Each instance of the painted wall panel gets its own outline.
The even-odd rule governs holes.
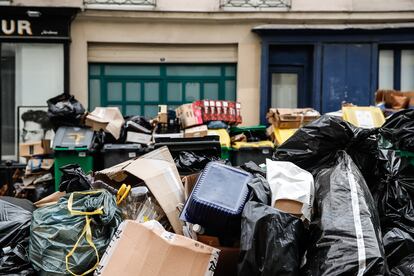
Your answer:
[[[340,110],[343,101],[363,106],[369,105],[371,101],[370,97],[371,75],[371,44],[325,44],[323,48],[322,85],[322,113]]]

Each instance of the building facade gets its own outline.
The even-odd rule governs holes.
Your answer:
[[[203,98],[236,100],[242,103],[243,125],[265,124],[265,113],[269,107],[313,107],[322,112],[338,110],[344,101],[362,105],[373,104],[375,91],[379,88],[406,90],[414,90],[414,2],[410,0],[387,1],[383,0],[339,0],[335,1],[315,0],[148,0],[0,0],[0,20],[8,19],[10,13],[4,9],[21,9],[23,13],[45,7],[55,11],[71,10],[71,16],[61,16],[59,20],[66,21],[68,34],[64,37],[53,37],[53,28],[47,28],[43,38],[28,36],[24,23],[20,23],[20,31],[24,35],[9,35],[11,22],[6,22],[0,33],[3,61],[10,51],[6,41],[28,41],[30,47],[42,46],[46,37],[51,49],[41,53],[29,54],[34,63],[46,66],[33,67],[28,80],[13,76],[14,94],[10,94],[11,88],[4,87],[8,76],[2,73],[2,139],[3,149],[16,144],[17,116],[12,124],[10,118],[17,115],[18,106],[45,105],[46,99],[64,92],[72,94],[91,110],[96,106],[118,106],[125,115],[138,114],[150,117],[156,114],[158,104],[167,104],[172,108],[184,103]],[[0,65],[3,73],[9,65],[4,62]],[[39,68],[48,68],[41,77]],[[21,93],[18,86],[29,87]],[[19,34],[19,26],[17,21],[15,33]],[[9,130],[16,134],[7,138]],[[11,114],[4,106],[14,109]],[[29,95],[36,95],[33,100]]]
[[[242,113],[245,125],[265,123],[265,113],[269,107],[300,107],[311,106],[323,112],[339,110],[343,101],[361,105],[373,104],[375,91],[379,88],[414,89],[412,81],[414,53],[411,49],[414,41],[413,30],[414,6],[412,1],[368,1],[344,0],[340,1],[272,0],[204,0],[197,1],[179,0],[125,0],[121,1],[105,0],[86,0],[84,11],[77,16],[72,27],[71,60],[71,92],[90,108],[100,105],[119,106],[124,114],[155,115],[157,103],[167,104],[172,107],[201,98],[239,100],[242,104]]]
[[[1,142],[0,151],[2,160],[17,160],[18,144],[33,138],[46,138],[47,128],[43,123],[47,117],[46,101],[50,98],[69,90],[69,60],[70,26],[72,20],[80,9],[72,6],[60,7],[26,6],[8,1],[0,1],[0,53],[1,125]]]

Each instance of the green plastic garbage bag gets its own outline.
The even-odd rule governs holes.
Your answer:
[[[105,190],[90,190],[92,191],[76,192],[68,194],[60,199],[57,204],[41,208],[34,211],[32,221],[29,248],[29,258],[36,270],[40,271],[40,275],[85,275],[92,272],[98,266],[100,258],[104,252],[117,228],[121,221],[121,213],[116,204],[116,197]]]

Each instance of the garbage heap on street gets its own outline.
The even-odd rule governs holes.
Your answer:
[[[368,119],[360,118],[359,108],[342,109],[343,115],[327,114],[320,116],[316,111],[308,109],[294,110],[271,109],[267,115],[271,127],[235,127],[241,122],[240,104],[225,102],[211,110],[211,100],[182,105],[173,113],[160,105],[158,117],[151,120],[138,116],[124,118],[117,108],[97,108],[89,114],[72,96],[62,95],[49,101],[49,116],[56,132],[52,146],[40,141],[34,145],[22,145],[20,152],[29,161],[16,190],[21,194],[26,190],[53,189],[52,193],[23,198],[0,197],[0,274],[7,275],[265,275],[414,275],[414,110],[403,110],[395,113],[384,122],[382,117],[372,117],[368,123],[376,123],[378,127],[366,127]],[[358,127],[352,122],[357,119],[363,127]]]

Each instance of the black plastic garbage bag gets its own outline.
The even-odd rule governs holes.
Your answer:
[[[316,170],[319,170],[324,167],[328,167],[335,162],[336,152],[339,150],[345,149],[346,147],[354,136],[354,132],[349,124],[341,119],[336,117],[325,115],[307,125],[297,130],[294,135],[279,147],[276,150],[274,154],[274,159],[281,161],[289,161],[306,170],[312,172]]]
[[[62,94],[50,99],[47,101],[48,107],[48,116],[50,120],[53,125],[55,130],[61,126],[79,126],[81,119],[85,112],[85,110],[81,103],[74,98],[74,96],[67,94]]]
[[[311,224],[311,245],[307,252],[307,263],[304,275],[384,275],[387,271],[379,220],[374,201],[360,172],[348,154],[343,151],[337,152],[336,164],[330,168],[322,169],[315,179],[315,195],[314,218]]]
[[[125,117],[125,125],[127,129],[128,130],[132,131],[145,133],[147,134],[151,134],[152,130],[152,127],[150,122],[145,117],[136,115],[138,116]]]
[[[213,156],[209,156],[204,154],[199,153],[195,153],[191,151],[182,151],[176,156],[175,156],[174,160],[178,170],[181,173],[187,173],[198,172],[204,169],[207,164],[212,161],[216,161],[221,160],[218,158]]]
[[[386,161],[381,171],[384,173],[378,188],[378,209],[381,221],[381,227],[384,234],[383,241],[389,267],[392,268],[398,264],[403,258],[410,254],[414,254],[414,168],[407,159],[398,157],[398,151],[392,150],[380,150],[381,158]]]
[[[60,181],[59,191],[68,193],[76,191],[82,191],[91,189],[92,184],[89,178],[85,174],[82,169],[78,164],[71,164],[58,168],[62,172],[61,183]]]
[[[267,181],[263,176],[259,174],[255,174],[253,178],[248,184],[249,190],[250,192],[248,201],[253,201],[267,205],[271,205],[271,196],[272,196],[270,187]]]
[[[400,263],[395,267],[391,270],[391,275],[394,276],[403,276],[414,275],[414,254],[412,254],[402,259]]]
[[[414,239],[412,235],[398,228],[393,228],[384,234],[383,238],[383,242],[388,266],[391,268],[395,267],[403,258],[411,254],[414,254]]]
[[[266,177],[266,170],[261,168],[257,164],[252,161],[250,161],[246,163],[241,165],[240,168],[251,173],[256,175],[257,174],[262,175],[260,176]]]
[[[305,251],[306,230],[302,221],[298,218],[292,215],[281,212],[270,206],[254,201],[249,201],[245,206],[242,215],[242,222],[240,246],[240,262],[238,268],[238,275],[243,276],[267,275],[271,276],[276,275],[298,275],[303,255]]]
[[[393,150],[381,150],[380,152],[387,161],[383,170],[382,170],[385,174],[380,184],[382,190],[378,208],[381,219],[381,226],[384,231],[397,227],[414,236],[414,166],[411,165],[408,160],[399,157],[397,152]]]
[[[32,213],[35,208],[31,202],[25,199],[21,199],[5,197],[0,197],[0,275],[34,275],[34,271],[28,259],[28,252],[30,228]]]
[[[387,139],[393,143],[396,148],[401,150],[414,151],[414,110],[408,109],[396,113],[391,116],[384,124],[380,129],[380,133]]]
[[[116,204],[115,196],[104,190],[92,190],[83,192],[75,192],[60,198],[57,204],[40,208],[33,212],[29,249],[29,258],[35,269],[39,271],[43,274],[70,275],[72,273],[77,274],[90,273],[97,267],[100,258],[104,252],[121,221],[121,213]]]
[[[340,150],[346,150],[362,173],[370,189],[375,189],[379,180],[378,163],[378,143],[379,137],[377,129],[366,129],[358,128],[340,118],[324,115],[322,117],[301,128],[290,138],[277,149],[274,154],[274,159],[280,161],[289,161],[310,172],[315,176],[323,168],[331,167],[336,161],[336,153]]]

